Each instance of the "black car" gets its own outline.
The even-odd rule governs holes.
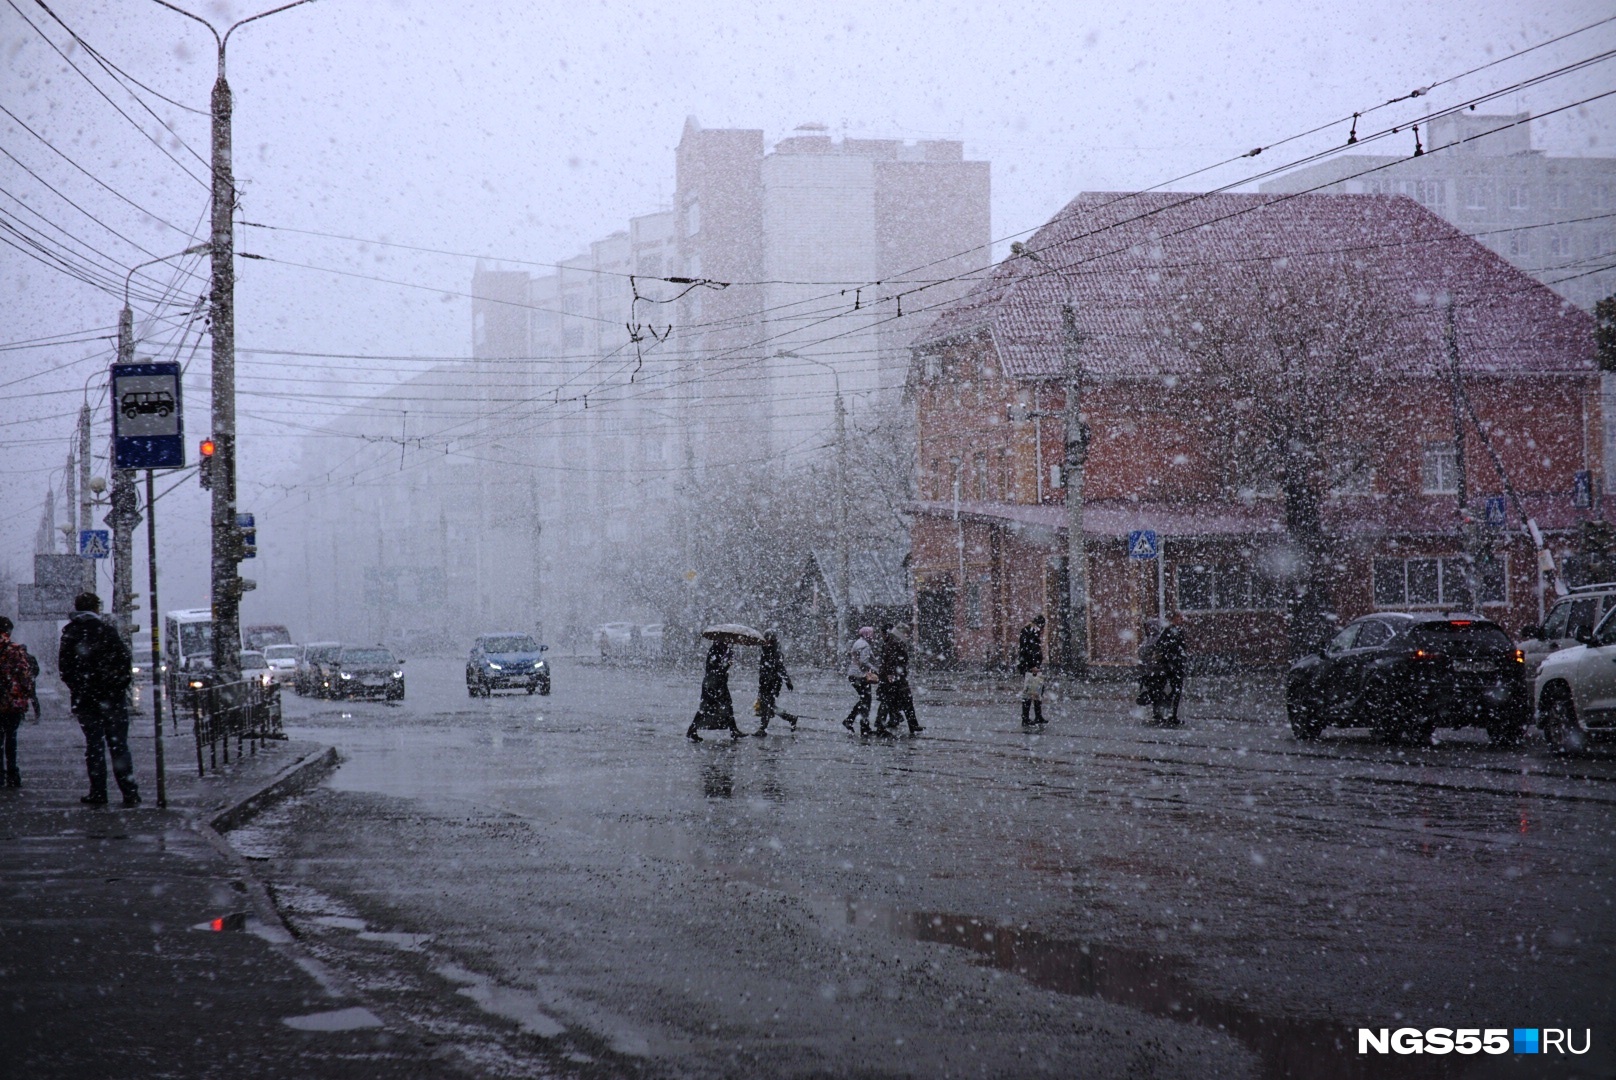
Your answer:
[[[343,646],[328,666],[329,684],[328,692],[332,697],[345,698],[374,696],[392,701],[404,699],[405,685],[402,667],[403,662],[384,646],[370,646]]]
[[[528,634],[517,632],[485,634],[477,638],[468,656],[466,670],[466,684],[471,697],[489,697],[495,688],[520,688],[531,694],[548,695],[551,691],[551,671],[541,654],[549,648],[538,643]]]
[[[1523,657],[1507,633],[1495,623],[1470,614],[1397,613],[1381,612],[1352,621],[1320,652],[1292,663],[1285,696],[1292,732],[1298,740],[1313,741],[1327,726],[1368,727],[1382,740],[1427,744],[1436,727],[1483,726],[1495,747],[1517,743],[1529,719],[1531,695]]]

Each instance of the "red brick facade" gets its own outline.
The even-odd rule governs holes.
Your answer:
[[[1097,258],[1081,254],[1096,234],[1125,250],[1130,230],[1067,210],[1032,240],[1040,266],[1016,257],[948,311],[914,350],[919,504],[911,536],[921,649],[971,665],[1009,662],[1019,628],[1037,612],[1058,624],[1065,589],[1064,392],[1051,356],[1060,354],[1059,304],[1073,303],[1085,343],[1082,415],[1091,432],[1084,478],[1084,515],[1090,597],[1089,660],[1094,665],[1131,666],[1150,620],[1183,610],[1194,651],[1251,664],[1286,660],[1284,505],[1276,490],[1229,495],[1225,463],[1207,432],[1218,411],[1230,408],[1159,335],[1115,331],[1116,312],[1163,301],[1141,289],[1140,264],[1186,263],[1242,228],[1267,259],[1328,241],[1328,223],[1346,213],[1379,281],[1424,280],[1432,295],[1448,289],[1458,309],[1461,384],[1526,513],[1562,540],[1578,520],[1598,513],[1571,505],[1575,473],[1601,474],[1602,421],[1589,318],[1403,198],[1217,196],[1199,209],[1215,226],[1182,229],[1176,246],[1158,217],[1153,248]],[[1348,427],[1377,432],[1362,471],[1324,502],[1324,525],[1337,553],[1328,573],[1331,607],[1342,620],[1379,608],[1449,608],[1458,563],[1435,563],[1464,549],[1450,452],[1455,437],[1453,368],[1440,322],[1417,311],[1402,323],[1367,400],[1337,403]],[[1496,553],[1482,612],[1513,629],[1539,619],[1540,592],[1535,553],[1512,506],[1506,527],[1489,531]],[[1474,424],[1464,422],[1468,506],[1474,518],[1505,487]],[[1153,562],[1127,559],[1126,536],[1138,528],[1160,536],[1163,556]],[[1080,271],[1049,272],[1064,254],[1080,270],[1089,305],[1070,282]],[[1409,246],[1411,219],[1433,242]]]

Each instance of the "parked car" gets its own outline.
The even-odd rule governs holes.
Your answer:
[[[274,675],[268,664],[263,652],[256,650],[242,650],[239,654],[239,661],[242,679],[256,681],[265,688],[276,685]]]
[[[1298,740],[1313,741],[1327,726],[1368,727],[1382,740],[1426,744],[1437,727],[1483,726],[1494,746],[1516,744],[1529,720],[1531,699],[1523,654],[1499,625],[1474,615],[1381,612],[1349,622],[1322,651],[1291,664],[1285,700],[1293,733]]]
[[[1616,731],[1616,618],[1608,613],[1592,631],[1578,630],[1582,644],[1559,650],[1543,658],[1534,686],[1534,701],[1539,725],[1551,743],[1563,749],[1578,750],[1585,745],[1590,735],[1607,734]]]
[[[652,662],[660,661],[663,657],[664,624],[659,622],[645,624],[640,628],[639,641],[639,654],[642,659]]]
[[[331,696],[339,698],[376,697],[391,701],[402,700],[405,695],[403,661],[383,645],[363,646],[346,645],[341,647],[329,663],[327,677]]]
[[[1541,665],[1550,654],[1582,643],[1616,604],[1616,583],[1601,583],[1572,588],[1568,596],[1557,598],[1547,612],[1541,625],[1524,627],[1520,647],[1524,653],[1528,677],[1535,679]]]
[[[269,646],[262,650],[267,665],[278,685],[286,685],[295,682],[298,660],[303,647],[295,644],[278,644]]]
[[[321,641],[304,644],[298,661],[294,682],[294,689],[299,695],[320,697],[327,694],[329,687],[327,667],[342,646],[338,641]]]
[[[551,671],[541,654],[548,651],[548,646],[536,642],[530,635],[514,632],[485,634],[477,638],[467,659],[466,682],[469,696],[489,697],[494,689],[523,688],[528,694],[539,693],[547,696],[551,690]]]
[[[241,632],[243,649],[262,651],[270,646],[292,644],[292,638],[287,628],[280,624],[256,624],[242,627]]]
[[[601,657],[624,657],[629,655],[634,639],[638,635],[639,625],[631,622],[610,622],[597,627],[594,636],[594,642]]]

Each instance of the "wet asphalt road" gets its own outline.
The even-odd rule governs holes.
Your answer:
[[[476,1073],[707,1076],[1611,1076],[1616,1058],[1616,756],[1556,757],[1538,743],[1504,753],[1466,732],[1425,751],[1383,747],[1351,734],[1306,747],[1292,743],[1273,693],[1193,679],[1183,730],[1145,728],[1119,686],[1052,703],[1043,735],[1021,730],[1013,696],[984,685],[918,684],[923,736],[862,744],[838,726],[849,698],[840,680],[813,677],[783,704],[809,717],[795,734],[777,721],[768,738],[682,740],[697,694],[693,677],[558,661],[553,696],[467,697],[458,660],[412,660],[403,705],[286,700],[289,732],[338,746],[347,760],[323,787],[234,834],[311,950],[349,973],[384,1015],[456,1048]],[[1357,1027],[1591,1027],[1594,1052],[1579,1058],[1359,1057]]]

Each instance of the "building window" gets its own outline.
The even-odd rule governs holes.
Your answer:
[[[1571,244],[1568,236],[1562,232],[1551,232],[1548,238],[1548,252],[1551,257],[1566,257],[1571,255]]]
[[[1329,493],[1333,496],[1347,496],[1370,495],[1373,491],[1375,473],[1369,448],[1362,445],[1340,447],[1331,457],[1329,463]]]
[[[976,452],[973,456],[973,476],[975,492],[975,498],[980,501],[987,501],[990,497],[988,466],[988,455],[984,452]]]
[[[1373,561],[1373,591],[1377,608],[1438,607],[1455,608],[1469,604],[1464,582],[1465,560],[1461,555],[1444,557],[1378,558]],[[1507,603],[1507,555],[1476,562],[1478,602],[1483,605],[1503,605]]]
[[[1183,611],[1276,611],[1283,606],[1282,588],[1278,583],[1255,572],[1245,563],[1208,563],[1204,564],[1181,564],[1175,568],[1177,608]]]
[[[1524,210],[1529,208],[1527,189],[1525,185],[1515,184],[1508,187],[1507,205],[1510,210]]]
[[[698,200],[693,200],[685,207],[684,223],[686,236],[696,236],[701,230],[701,208]],[[700,276],[694,273],[690,276]]]
[[[1512,232],[1509,236],[1507,246],[1509,257],[1524,257],[1530,255],[1530,237],[1524,232]]]
[[[1458,469],[1457,450],[1452,443],[1427,444],[1422,448],[1421,463],[1421,491],[1426,494],[1458,494]]]
[[[1465,187],[1465,208],[1472,210],[1485,210],[1487,206],[1487,193],[1485,184],[1477,182],[1470,182]]]
[[[1568,208],[1570,202],[1568,186],[1563,184],[1550,185],[1548,195],[1550,208],[1563,209]]]
[[[1605,183],[1594,185],[1592,190],[1593,200],[1593,208],[1597,210],[1605,210],[1616,209],[1616,185]]]
[[[980,578],[967,582],[965,592],[965,624],[968,629],[980,629],[983,625],[983,607],[984,579]]]

